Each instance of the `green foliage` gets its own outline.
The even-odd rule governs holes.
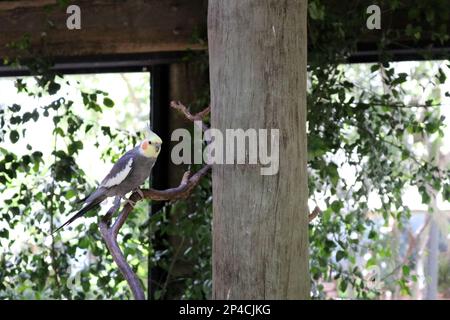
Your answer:
[[[358,71],[366,77],[359,79],[351,74],[354,68],[340,66],[356,48],[359,41],[369,35],[365,25],[367,3],[353,1],[342,3],[338,7],[319,0],[311,0],[309,4],[309,44],[312,49],[309,55],[308,71],[311,80],[308,99],[308,146],[309,188],[312,200],[319,198],[325,203],[327,209],[310,227],[311,274],[313,281],[313,296],[319,298],[324,296],[322,283],[339,280],[338,293],[347,296],[349,287],[357,298],[373,298],[393,286],[398,286],[403,294],[409,294],[409,282],[415,279],[410,266],[404,265],[404,261],[412,262],[404,253],[394,254],[398,246],[390,244],[390,238],[379,231],[382,226],[387,226],[393,218],[396,226],[401,231],[411,212],[401,197],[407,185],[417,186],[424,204],[431,201],[430,190],[442,191],[445,199],[449,199],[449,175],[447,169],[437,167],[432,160],[416,154],[409,142],[411,138],[416,142],[439,139],[442,135],[443,119],[439,111],[439,90],[434,90],[423,105],[405,104],[406,96],[417,97],[417,92],[410,92],[405,85],[421,79],[434,78],[437,84],[446,82],[446,75],[440,67],[434,75],[428,70],[417,68],[418,74],[409,74],[397,71],[385,49],[401,41],[419,41],[425,34],[424,27],[434,30],[446,30],[449,9],[445,8],[445,1],[420,1],[417,6],[408,6],[398,1],[382,1],[377,3],[389,16],[398,14],[405,9],[408,13],[410,22],[405,30],[394,29],[384,13],[379,48],[381,53],[379,63]],[[381,269],[383,288],[372,288],[363,275],[362,270],[385,263],[387,267]],[[369,208],[368,200],[376,193],[382,202],[379,208]],[[432,41],[449,39],[445,31],[439,33],[432,31]],[[377,76],[383,79],[383,87],[373,88],[373,81]],[[353,176],[350,180],[343,167],[351,167]],[[367,261],[361,260],[364,255],[371,255]]]
[[[409,8],[401,1],[378,1],[382,11],[392,14],[407,12],[409,24],[404,30],[395,29],[384,15],[382,21],[379,64],[349,68],[341,66],[356,49],[359,41],[370,35],[366,27],[366,8],[370,3],[355,1],[340,2],[338,7],[322,0],[309,0],[308,42],[311,48],[308,64],[308,161],[310,198],[313,202],[319,199],[323,202],[323,212],[310,226],[310,266],[313,298],[325,298],[324,282],[336,282],[339,295],[343,297],[376,298],[386,289],[398,288],[403,294],[409,294],[409,284],[417,280],[413,267],[414,262],[393,240],[380,230],[394,220],[396,229],[401,230],[412,213],[401,197],[407,185],[417,185],[423,203],[430,203],[430,190],[443,193],[444,199],[450,199],[450,184],[448,170],[437,167],[434,160],[416,154],[408,141],[437,140],[442,137],[443,118],[439,110],[439,92],[435,90],[428,94],[423,104],[406,104],[404,98],[417,95],[406,85],[427,78],[433,86],[447,82],[443,64],[431,75],[432,68],[417,68],[411,74],[396,69],[385,49],[401,41],[419,42],[426,36],[438,44],[448,40],[447,24],[449,15],[447,1],[420,1]],[[0,190],[5,197],[0,213],[0,298],[65,298],[69,299],[104,298],[131,298],[125,283],[102,243],[96,222],[78,225],[71,238],[45,237],[73,209],[74,203],[94,187],[77,164],[76,158],[91,140],[103,136],[114,145],[103,152],[103,159],[113,162],[130,145],[134,144],[137,138],[96,122],[88,122],[74,111],[75,102],[59,94],[65,83],[62,75],[50,71],[52,62],[36,55],[27,65],[35,76],[32,86],[24,79],[16,79],[17,94],[51,98],[46,105],[28,111],[16,104],[0,108],[0,140],[28,146],[22,155],[0,147]],[[138,207],[122,229],[119,240],[126,257],[146,286],[149,268],[158,267],[166,271],[169,277],[156,288],[156,297],[160,299],[175,297],[198,299],[211,296],[211,182],[205,178],[188,201],[166,205],[159,214],[147,218],[147,203]],[[27,143],[28,126],[50,118],[53,124],[54,149],[50,157]],[[116,105],[106,92],[93,89],[80,92],[84,113],[100,115]],[[363,272],[386,263],[381,272],[382,288],[374,286],[365,277]],[[25,53],[31,54],[30,36],[26,35],[10,46]],[[197,59],[207,72],[207,55],[190,51],[185,60]],[[381,202],[379,208],[370,208],[368,202],[372,194],[378,195]],[[14,59],[4,59],[8,64],[17,65],[22,59],[19,53]],[[203,94],[197,104],[202,107],[208,104],[208,94]],[[373,86],[373,78],[382,75],[382,86]],[[76,270],[71,269],[77,262],[88,260],[87,264]],[[20,242],[16,235],[22,231],[26,236],[26,243]],[[352,167],[353,179],[349,179],[345,167]],[[163,249],[153,247],[155,240],[162,241]],[[207,41],[195,33],[194,41]],[[363,80],[353,74],[354,70],[365,76]],[[185,272],[174,264],[185,266]],[[165,237],[156,240],[156,233]]]
[[[27,65],[34,75],[32,79],[19,77],[15,84],[18,95],[26,95],[49,103],[31,110],[16,103],[0,109],[0,121],[2,125],[2,136],[14,144],[26,146],[26,152],[20,155],[1,147],[0,169],[1,191],[21,190],[13,194],[8,193],[0,212],[5,224],[0,224],[0,262],[6,267],[0,274],[0,298],[23,299],[63,298],[70,299],[117,299],[132,298],[127,285],[110,256],[100,236],[97,223],[87,218],[70,232],[66,231],[50,236],[51,232],[78,207],[77,201],[87,195],[95,186],[76,162],[87,145],[99,148],[99,140],[108,140],[108,147],[101,153],[104,162],[114,162],[129,147],[136,144],[138,136],[104,125],[94,119],[100,119],[116,105],[107,92],[93,88],[80,90],[80,100],[69,100],[64,88],[79,87],[79,83],[71,82],[51,70],[52,62],[43,58],[27,61]],[[141,202],[122,229],[118,240],[128,261],[146,288],[150,268],[158,267],[168,272],[167,280],[157,287],[156,298],[161,299],[177,296],[189,299],[211,297],[211,183],[206,179],[195,190],[189,202],[179,202],[166,205],[160,213],[148,218],[148,203]],[[45,126],[51,123],[53,150],[47,154],[37,150],[27,142],[30,134],[30,121]],[[124,126],[137,119],[137,114],[127,115],[119,110]],[[161,250],[154,247],[156,235],[162,235],[165,249]],[[190,272],[180,274],[174,267],[175,263],[188,265]],[[17,234],[31,244],[15,247]],[[28,40],[16,47],[29,52]],[[131,103],[141,110],[133,91]],[[20,65],[21,59],[15,59],[11,64]],[[209,101],[207,97],[198,100],[199,104]],[[97,217],[97,212],[90,212],[87,217]],[[147,118],[148,101],[143,110]]]
[[[212,214],[211,179],[203,179],[200,184],[191,195],[188,201],[181,201],[174,204],[165,206],[160,214],[153,216],[150,221],[151,242],[155,243],[162,240],[155,238],[155,234],[162,238],[164,250],[159,250],[151,254],[151,267],[159,267],[166,271],[168,276],[156,289],[155,295],[156,299],[169,299],[173,298],[190,299],[206,299],[211,297],[212,282],[211,261],[212,239],[211,234]]]
[[[27,146],[21,154],[0,147],[0,175],[2,199],[0,234],[0,266],[0,299],[35,299],[56,298],[77,299],[130,298],[130,292],[107,251],[98,231],[97,222],[77,225],[69,239],[66,231],[50,236],[51,232],[79,206],[76,202],[91,191],[94,185],[86,180],[85,174],[77,162],[86,144],[91,144],[103,135],[103,139],[110,139],[109,147],[104,151],[105,159],[110,162],[136,142],[138,137],[110,128],[106,129],[96,122],[89,122],[85,116],[89,113],[94,118],[100,118],[105,109],[114,106],[114,102],[108,97],[108,93],[97,90],[81,93],[82,106],[68,99],[60,89],[72,85],[48,69],[52,64],[42,59],[38,59],[28,66],[37,73],[33,78],[16,79],[17,94],[37,98],[41,101],[49,101],[46,105],[38,106],[30,111],[18,104],[0,108],[1,135],[0,140],[8,139],[14,144]],[[123,249],[145,284],[147,273],[148,238],[140,242],[136,240],[140,225],[147,220],[147,207],[143,203],[135,211],[124,230],[125,234],[122,238]],[[30,122],[34,122],[42,126],[52,125],[52,140],[53,150],[48,154],[36,149],[27,142],[32,134]]]

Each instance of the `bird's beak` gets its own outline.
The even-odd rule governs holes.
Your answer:
[[[155,146],[156,152],[159,152],[161,148],[161,145],[157,144]]]

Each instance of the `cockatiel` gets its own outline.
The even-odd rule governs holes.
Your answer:
[[[84,200],[85,206],[66,222],[54,231],[55,233],[65,226],[69,224],[102,202],[108,197],[115,197],[114,204],[116,211],[120,205],[120,200],[129,192],[138,189],[150,175],[153,166],[160,152],[162,141],[160,137],[150,130],[147,139],[143,140],[138,146],[127,152],[116,162],[107,176],[106,176],[97,189]]]

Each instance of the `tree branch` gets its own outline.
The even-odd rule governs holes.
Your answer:
[[[195,123],[195,125],[197,121],[202,121],[200,130],[201,129],[205,132],[208,128],[203,122],[202,120],[206,115],[210,113],[211,107],[209,106],[203,110],[199,112],[194,115],[189,112],[187,107],[182,104],[178,101],[179,102],[172,101],[171,103],[171,107],[177,110],[183,114],[189,120]]]
[[[130,203],[135,203],[144,199],[156,201],[176,200],[185,199],[189,196],[194,188],[198,185],[200,181],[208,172],[212,165],[206,165],[193,175],[189,171],[185,172],[179,186],[174,188],[163,190],[148,189],[142,190],[142,197],[140,192],[133,192],[129,198],[129,200],[122,209],[113,225],[109,226],[110,219],[117,209],[114,205],[101,220],[99,226],[101,234],[114,261],[127,282],[136,300],[145,300],[145,294],[139,279],[127,262],[117,242],[117,236],[119,231],[132,211],[134,206]],[[210,112],[210,107],[194,115],[191,114],[186,107],[179,102],[172,102],[170,106],[183,113],[188,120],[195,121],[199,121]],[[202,123],[202,128],[205,132],[208,128]]]
[[[317,205],[312,212],[308,215],[309,222],[310,222],[316,218],[322,211],[321,210]]]

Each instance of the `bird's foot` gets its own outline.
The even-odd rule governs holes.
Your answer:
[[[140,199],[144,199],[144,195],[143,191],[139,188],[136,188],[134,191],[139,194],[139,196],[142,198]]]
[[[125,204],[127,204],[134,208],[136,204],[136,202],[132,200],[127,198],[128,199],[123,199],[125,200]]]

